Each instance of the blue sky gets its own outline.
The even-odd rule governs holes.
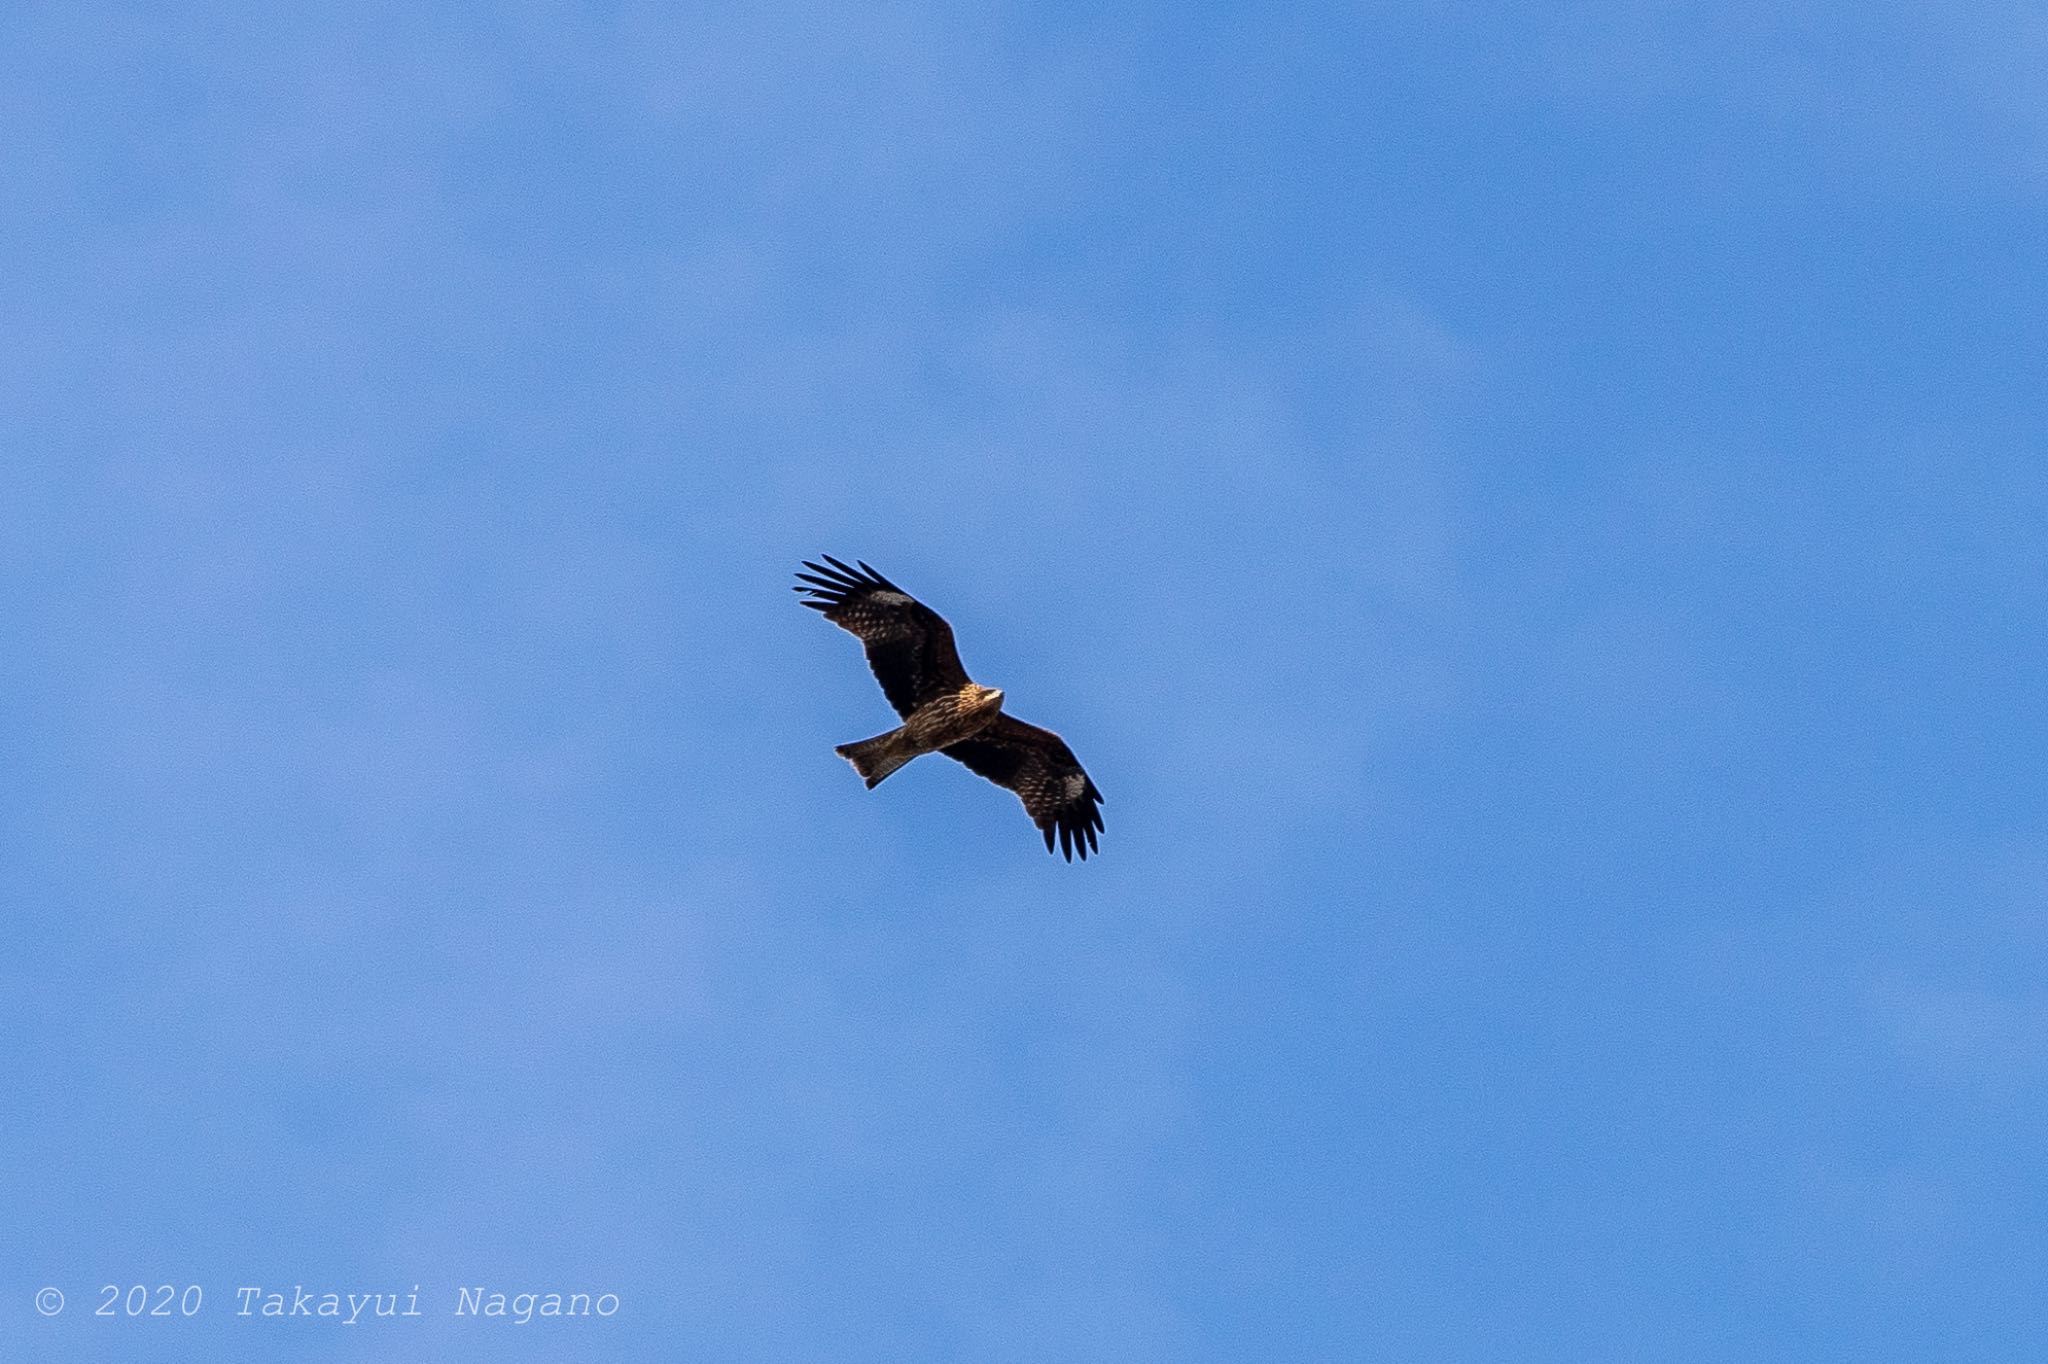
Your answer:
[[[66,1],[0,11],[0,592],[8,769],[0,863],[13,945],[0,959],[0,1356],[47,1361],[1192,1360],[2020,1360],[2048,1354],[2048,778],[2044,778],[2048,492],[2048,23],[2024,3],[1157,6],[115,5]],[[870,794],[830,749],[888,723],[854,642],[796,606],[788,574],[819,552],[867,559],[952,618],[970,669],[1073,744],[1109,798],[1100,860],[1050,860],[1012,798],[949,764],[919,763]],[[235,1289],[403,1292],[418,1284],[422,1318],[361,1325],[235,1318]],[[521,1326],[452,1316],[457,1287],[618,1294],[616,1317]],[[96,1319],[101,1284],[202,1284],[194,1320]]]

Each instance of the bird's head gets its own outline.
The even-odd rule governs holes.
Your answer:
[[[1004,697],[1004,693],[1001,689],[981,687],[978,693],[978,707],[992,713],[1000,711]]]

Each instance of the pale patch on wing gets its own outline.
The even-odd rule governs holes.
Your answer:
[[[1075,772],[1067,775],[1064,779],[1065,801],[1070,802],[1079,800],[1086,788],[1087,778],[1083,773]]]

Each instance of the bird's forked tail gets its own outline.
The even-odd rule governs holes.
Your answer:
[[[916,756],[917,752],[904,743],[904,729],[899,728],[866,740],[837,746],[834,751],[849,761],[864,780],[867,788],[872,789],[888,776]]]

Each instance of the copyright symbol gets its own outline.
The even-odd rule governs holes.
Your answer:
[[[46,1287],[39,1290],[35,1296],[35,1305],[38,1312],[48,1318],[61,1313],[65,1304],[64,1294],[55,1287]]]

